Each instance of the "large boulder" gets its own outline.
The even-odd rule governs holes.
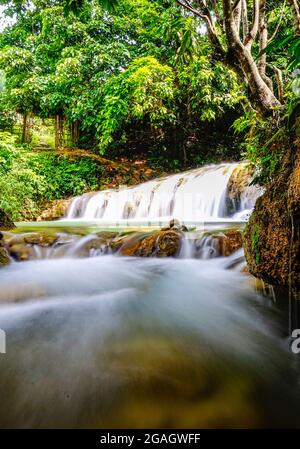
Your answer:
[[[287,149],[279,174],[267,187],[265,193],[257,200],[254,211],[245,230],[245,253],[249,271],[255,276],[271,284],[280,286],[291,287],[298,295],[300,284],[300,142],[296,142],[291,151]]]

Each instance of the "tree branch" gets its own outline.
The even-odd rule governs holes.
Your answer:
[[[271,64],[268,64],[268,65],[274,72],[276,80],[278,91],[278,96],[280,103],[283,103],[284,101],[284,91],[283,80],[282,71],[278,68],[275,66]]]
[[[191,12],[198,17],[204,20],[206,24],[208,31],[208,35],[213,46],[218,54],[225,56],[224,50],[220,42],[210,14],[206,6],[201,1],[202,5],[200,7],[202,8],[201,11],[195,8],[186,0],[176,0],[177,4]]]
[[[271,79],[266,75],[267,60],[267,56],[265,50],[267,46],[268,42],[268,32],[267,25],[265,20],[266,6],[266,0],[260,0],[259,13],[259,47],[261,56],[259,57],[258,66],[259,72],[261,76],[270,89],[273,91],[273,83]]]
[[[233,14],[235,22],[236,27],[239,34],[240,34],[241,22],[242,5],[240,0],[239,0],[235,8],[233,4]]]
[[[214,9],[214,13],[216,17],[218,23],[222,30],[224,31],[224,23],[222,17],[221,17],[218,4],[220,2],[217,0],[211,0]]]
[[[279,20],[276,27],[274,32],[271,37],[268,41],[269,44],[276,36],[279,30],[283,17],[285,9],[286,4],[286,0],[284,0],[284,3],[283,3],[280,15]]]
[[[246,36],[249,34],[248,17],[247,0],[242,0],[242,20],[243,38],[243,42],[245,42]]]
[[[290,0],[290,3],[293,9],[295,17],[295,26],[296,34],[299,35],[300,35],[300,8],[298,2],[298,0]]]
[[[249,50],[250,49],[255,39],[258,32],[259,26],[259,0],[253,0],[253,12],[252,27],[245,40],[245,46],[247,46]]]
[[[232,10],[234,11],[241,1],[242,0],[235,0],[234,5],[233,3]]]

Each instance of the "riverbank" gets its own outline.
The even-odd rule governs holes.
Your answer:
[[[299,298],[300,286],[300,142],[298,138],[287,147],[278,172],[267,186],[265,192],[257,201],[245,231],[245,252],[248,266],[250,271],[253,275],[270,283],[292,289],[295,295]]]

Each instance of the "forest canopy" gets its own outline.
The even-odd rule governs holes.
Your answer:
[[[12,1],[4,2],[6,15],[15,17],[15,23],[3,30],[0,40],[0,67],[5,75],[5,89],[2,93],[1,102],[2,115],[8,110],[27,116],[32,113],[43,118],[56,117],[58,130],[57,145],[60,145],[62,120],[74,128],[75,145],[79,130],[95,138],[102,153],[112,143],[117,132],[119,139],[125,139],[129,128],[138,122],[161,133],[161,128],[173,128],[183,125],[191,129],[202,122],[216,120],[233,108],[238,109],[242,103],[245,112],[251,108],[263,115],[270,115],[293,100],[294,71],[299,61],[299,30],[297,2],[258,1],[199,1],[191,2],[164,0],[77,1]],[[26,132],[23,137],[26,142]]]
[[[267,144],[273,135],[285,134],[285,127],[294,128],[299,111],[300,71],[300,14],[298,0],[94,0],[90,1],[80,0],[0,0],[5,25],[0,35],[0,131],[14,133],[18,122],[21,130],[14,143],[31,145],[34,139],[31,131],[33,120],[50,121],[55,124],[55,147],[83,148],[112,157],[125,155],[129,157],[143,153],[153,163],[173,170],[221,159],[234,160],[245,156],[262,167],[262,181],[271,176],[280,160],[281,154],[271,154]],[[7,145],[12,145],[12,139],[8,138]]]

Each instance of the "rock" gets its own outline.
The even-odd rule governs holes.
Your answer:
[[[10,230],[14,228],[15,228],[15,226],[13,222],[8,216],[1,208],[0,211],[0,230]]]
[[[219,252],[221,256],[225,257],[229,256],[239,249],[242,248],[243,244],[243,240],[242,233],[240,230],[236,229],[225,230],[222,234],[214,236],[214,238],[218,239],[219,243]]]
[[[6,265],[8,265],[10,261],[9,255],[4,245],[3,235],[0,231],[0,267]]]
[[[66,213],[71,203],[72,199],[61,199],[63,200],[58,200],[54,201],[48,205],[48,206],[41,214],[37,219],[37,221],[52,221],[57,220],[65,216]]]
[[[181,245],[182,233],[176,230],[161,230],[146,236],[136,236],[131,239],[127,240],[120,248],[120,254],[127,256],[150,257],[169,257],[176,256],[180,249]]]
[[[3,266],[8,265],[10,263],[10,259],[8,253],[6,249],[2,247],[0,247],[0,267]]]
[[[34,258],[34,253],[33,248],[23,243],[18,243],[20,244],[15,244],[10,247],[9,248],[9,252],[14,259],[18,261],[25,261],[30,260]]]
[[[54,233],[39,232],[41,233],[34,232],[36,233],[14,234],[6,234],[5,240],[6,248],[8,252],[15,260],[19,261],[23,261],[30,260],[35,258],[35,253],[33,247],[36,245],[45,248],[50,247],[56,243],[58,239],[58,235]]]
[[[10,238],[6,241],[9,247],[13,246],[17,244],[38,245],[42,247],[47,247],[51,246],[58,240],[58,236],[56,233],[38,232],[33,233],[15,234],[11,234]]]
[[[166,231],[171,229],[174,230],[185,232],[188,232],[188,230],[186,226],[180,224],[179,220],[175,219],[172,219],[167,227],[161,229],[162,231]]]
[[[32,245],[36,244],[42,247],[48,247],[53,245],[58,239],[57,235],[58,234],[41,232],[41,233],[24,234],[24,242],[28,244]]]
[[[89,257],[93,252],[97,255],[102,254],[108,254],[110,251],[110,247],[109,245],[110,241],[104,238],[98,237],[95,234],[95,238],[86,242],[76,253],[76,257]]]
[[[253,189],[249,188],[249,184],[254,174],[254,169],[249,163],[239,164],[233,171],[231,175],[227,185],[227,189],[226,208],[229,215],[233,214],[239,210],[241,205],[244,193],[247,189],[248,195],[252,193],[255,197],[257,194],[257,187],[253,186],[252,188]]]
[[[265,193],[257,200],[254,211],[246,227],[245,236],[245,253],[249,271],[255,276],[273,285],[286,286],[291,286],[297,295],[299,293],[300,279],[300,144],[298,140],[292,149],[286,150],[279,174],[267,187]]]

